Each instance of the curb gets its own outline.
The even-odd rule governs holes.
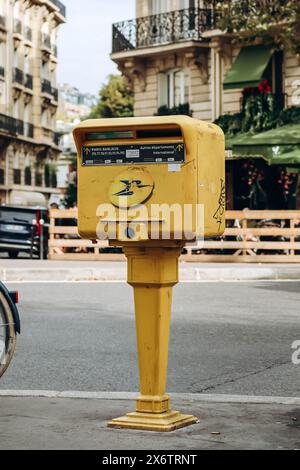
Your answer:
[[[54,398],[77,399],[88,399],[111,400],[135,400],[138,394],[137,392],[94,392],[72,391],[63,391],[31,390],[0,390],[0,397],[21,398]],[[188,393],[171,393],[171,398],[178,401],[183,400],[187,400],[193,402],[198,401],[203,402],[246,404],[268,404],[289,405],[300,406],[300,398],[296,397],[257,396],[221,394],[210,394]]]

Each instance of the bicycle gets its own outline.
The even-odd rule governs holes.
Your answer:
[[[4,374],[10,363],[14,354],[16,345],[17,334],[20,334],[20,320],[18,310],[16,305],[18,302],[18,292],[9,292],[7,288],[0,281],[0,377]]]

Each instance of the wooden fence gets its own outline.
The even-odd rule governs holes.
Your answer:
[[[227,211],[226,216],[227,227],[224,236],[217,239],[206,240],[186,247],[182,256],[183,261],[191,262],[195,261],[200,262],[268,262],[272,263],[277,262],[293,263],[300,262],[300,211],[255,211],[246,210],[242,211]],[[94,244],[92,241],[82,240],[78,237],[77,226],[77,210],[52,210],[50,214],[49,259],[56,260],[125,260],[123,253],[110,252],[107,242],[101,241]]]

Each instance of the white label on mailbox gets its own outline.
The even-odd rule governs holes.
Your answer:
[[[139,158],[140,156],[140,150],[138,149],[129,149],[131,150],[126,150],[126,158]]]
[[[171,172],[180,172],[181,170],[181,164],[169,164],[168,167],[168,171]]]

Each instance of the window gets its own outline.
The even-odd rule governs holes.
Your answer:
[[[190,78],[188,70],[175,70],[165,73],[159,74],[159,106],[166,106],[170,108],[177,107],[182,104],[189,103],[190,99]]]
[[[25,55],[24,58],[24,73],[26,74],[30,74],[30,57],[27,55]]]
[[[31,169],[29,166],[26,166],[25,169],[25,185],[30,186],[31,186],[32,182],[32,178]]]
[[[0,167],[0,184],[3,185],[5,184],[5,173],[4,169],[1,169]]]
[[[41,187],[43,183],[43,177],[42,173],[41,173],[38,171],[36,171],[35,178],[35,186]]]
[[[50,126],[49,113],[48,109],[42,109],[41,122],[43,128],[49,128]]]
[[[18,50],[14,50],[13,57],[13,64],[15,68],[19,68],[20,61],[19,54]]]
[[[21,170],[17,169],[14,169],[13,172],[13,180],[14,184],[19,185],[21,184]]]
[[[0,67],[1,67],[5,68],[6,58],[6,45],[5,43],[0,41]]]
[[[41,75],[42,79],[49,79],[49,66],[48,62],[42,62],[41,67]]]

